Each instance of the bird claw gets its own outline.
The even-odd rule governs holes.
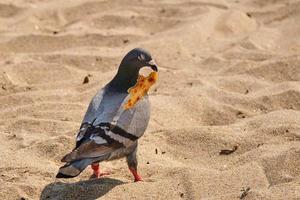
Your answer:
[[[143,179],[142,181],[141,177],[137,178],[135,178],[134,182],[143,182]]]
[[[92,174],[91,178],[98,178],[102,176],[109,175],[110,175],[110,172],[101,172],[99,166],[99,164],[97,163],[93,163],[91,166],[91,167],[93,170],[93,176]]]
[[[142,179],[140,175],[138,174],[136,169],[134,168],[129,168],[129,169],[134,177],[134,182],[138,182],[143,180]]]
[[[110,175],[110,172],[103,172],[99,173],[98,177],[109,175]]]
[[[92,179],[97,178],[101,178],[99,177],[110,175],[110,172],[102,172],[96,173],[94,172],[91,176],[90,178]]]
[[[93,174],[95,178],[99,178],[103,176],[110,175],[110,172],[94,172],[94,174]]]

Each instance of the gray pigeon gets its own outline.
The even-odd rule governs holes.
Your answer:
[[[137,172],[137,152],[138,140],[144,133],[148,125],[150,114],[150,103],[147,95],[137,102],[135,106],[129,109],[124,109],[124,105],[130,97],[128,89],[136,84],[139,74],[141,68],[146,66],[151,67],[152,70],[157,71],[157,67],[150,54],[145,50],[137,48],[130,51],[122,60],[117,73],[114,78],[95,95],[90,103],[81,125],[79,132],[76,139],[76,146],[71,153],[65,155],[62,159],[66,164],[60,168],[56,178],[70,178],[78,176],[89,164],[93,170],[93,175],[98,177],[107,173],[100,173],[99,162],[111,160],[126,157],[129,168],[134,177],[135,181],[139,181],[142,179]]]

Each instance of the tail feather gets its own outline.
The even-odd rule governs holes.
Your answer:
[[[73,155],[77,152],[75,151],[73,151],[69,153],[64,156],[61,160],[61,162],[72,162],[70,161],[75,160],[75,156],[77,155]]]
[[[60,168],[58,174],[57,173],[56,178],[72,178],[77,176],[91,163],[91,159],[82,159],[84,160],[80,160],[65,164],[65,165]]]
[[[56,178],[72,178],[77,176],[89,165],[95,162],[97,162],[105,160],[109,155],[107,156],[100,157],[94,158],[90,158],[79,160],[73,161],[75,162],[68,163],[61,167],[60,167],[59,171],[56,176]]]

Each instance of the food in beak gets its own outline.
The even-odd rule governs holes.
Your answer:
[[[130,95],[130,96],[129,100],[125,103],[124,108],[125,109],[129,109],[133,107],[148,91],[153,84],[157,81],[158,77],[158,74],[155,70],[152,72],[146,77],[145,77],[141,75],[140,74],[136,84],[133,87],[129,88],[128,92]]]

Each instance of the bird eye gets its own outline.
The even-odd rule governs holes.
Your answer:
[[[138,56],[138,59],[141,61],[145,61],[145,55],[141,54]]]

